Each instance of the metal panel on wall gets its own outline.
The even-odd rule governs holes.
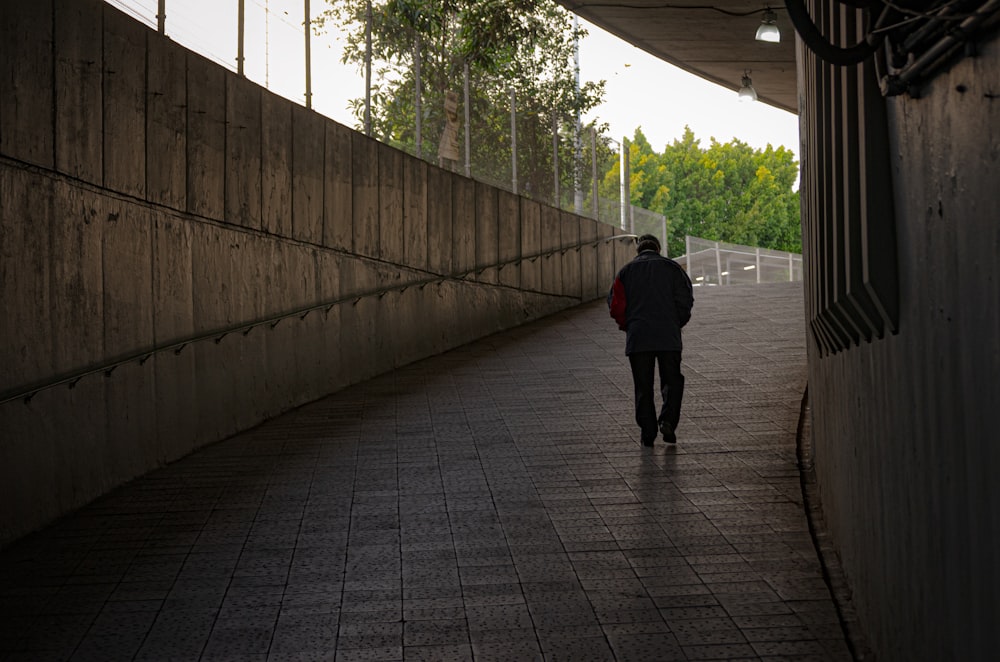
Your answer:
[[[877,85],[874,63],[871,58],[859,65],[835,66],[803,48],[802,53],[805,70],[811,73],[803,90],[803,123],[808,147],[802,154],[803,239],[807,268],[807,287],[812,293],[808,312],[810,327],[822,354],[834,353],[884,336],[886,331],[895,332],[898,327],[898,279],[896,259],[895,217],[892,205],[885,102]],[[859,12],[838,4],[815,0],[810,9],[818,27],[831,42],[839,45],[853,44],[862,37],[862,21]]]

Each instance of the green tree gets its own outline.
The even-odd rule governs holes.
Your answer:
[[[464,69],[469,66],[472,167],[475,176],[507,183],[512,179],[511,162],[510,95],[512,89],[516,99],[518,170],[519,189],[528,194],[549,198],[555,185],[552,173],[557,164],[563,190],[571,187],[575,165],[572,141],[577,116],[599,105],[604,94],[604,81],[583,83],[578,90],[573,60],[575,40],[586,32],[573,30],[572,14],[549,0],[390,0],[372,3],[373,82],[371,115],[373,135],[410,152],[416,151],[416,62],[420,62],[422,157],[434,159],[445,122],[444,99],[449,91],[463,99]],[[328,0],[329,6],[316,20],[320,32],[327,20],[334,21],[348,32],[343,61],[364,67],[366,3],[362,0]],[[360,127],[364,112],[364,99],[350,102]],[[553,126],[560,137],[558,153],[553,156]]]
[[[722,144],[714,140],[705,149],[687,126],[683,136],[665,147],[662,154],[657,154],[638,128],[629,149],[631,175],[630,180],[632,204],[666,215],[668,225],[668,255],[679,255],[685,252],[684,237],[690,235],[727,242],[801,253],[801,232],[799,222],[799,195],[793,188],[799,170],[792,151],[782,147],[757,150],[738,140]],[[607,195],[618,181],[620,164],[616,161],[606,172],[601,190]]]

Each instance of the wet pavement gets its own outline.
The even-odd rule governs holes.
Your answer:
[[[621,334],[600,301],[492,337],[344,390],[140,478],[0,552],[0,659],[9,660],[742,660],[852,660],[808,530],[796,457],[796,431],[806,379],[802,284],[786,284],[697,289],[694,317],[684,333],[686,389],[677,445],[643,449],[632,416],[632,385]]]

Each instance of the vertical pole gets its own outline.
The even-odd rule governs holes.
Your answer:
[[[471,115],[470,102],[470,72],[468,62],[466,61],[463,68],[464,82],[464,118],[465,128],[464,132],[465,142],[465,176],[471,178],[471,125],[470,119]]]
[[[239,0],[238,5],[238,44],[237,67],[237,73],[242,76],[244,75],[244,44],[245,22],[245,0]]]
[[[590,131],[591,135],[592,165],[592,193],[593,219],[599,220],[598,174],[597,163],[597,150],[596,127],[592,126]]]
[[[685,235],[685,266],[689,276],[691,275],[691,256],[690,239],[690,235]]]
[[[628,222],[630,214],[630,200],[629,179],[630,177],[628,159],[628,139],[623,137],[621,145],[620,156],[620,193],[621,215],[620,226],[622,230],[629,230]]]
[[[305,29],[304,35],[305,39],[305,86],[306,84],[305,96],[306,108],[312,109],[311,99],[312,95],[311,84],[311,23],[310,0],[304,0],[304,7]]]
[[[716,266],[717,267],[716,276],[717,276],[719,285],[721,285],[721,271],[722,273],[721,264],[720,247],[718,241],[714,242],[715,246]]]
[[[759,284],[761,281],[761,270],[760,253],[760,249],[758,246],[756,249],[756,269],[755,267],[756,275],[756,282]]]
[[[372,43],[371,33],[372,13],[371,0],[366,0],[366,24],[365,33],[366,47],[365,54],[365,102],[364,129],[366,136],[371,136],[371,77]]]
[[[269,11],[269,0],[265,0],[264,4],[265,20],[265,88],[269,90]]]
[[[158,0],[158,9],[156,17],[157,19],[158,31],[161,35],[165,34],[165,26],[166,12],[165,10],[166,0]]]
[[[560,201],[559,178],[558,145],[558,123],[557,112],[553,108],[552,115],[552,146],[553,168],[554,183],[553,192],[553,204],[557,207],[561,207]]]
[[[575,144],[573,180],[574,184],[574,209],[576,214],[581,215],[583,207],[583,193],[581,189],[581,171],[582,151],[580,130],[581,126],[581,119],[579,107],[580,101],[580,55],[578,34],[579,30],[579,23],[578,16],[574,14],[574,58],[576,89],[576,114],[574,132],[574,140]]]
[[[793,254],[789,252],[788,254],[788,258],[789,280],[790,282],[794,280],[794,271],[793,258]]]
[[[661,216],[662,229],[661,233],[662,237],[661,240],[661,244],[663,248],[663,256],[669,256],[669,252],[667,240],[667,220],[665,215]]]
[[[415,150],[418,158],[423,158],[422,147],[422,86],[421,69],[422,65],[421,46],[420,34],[416,32],[414,40],[414,55],[415,99]]]
[[[516,136],[516,117],[515,90],[511,86],[510,91],[511,134],[512,158],[512,192],[518,195],[517,155]]]

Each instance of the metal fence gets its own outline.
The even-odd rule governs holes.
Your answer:
[[[416,135],[405,141],[375,133],[369,124],[353,116],[345,122],[345,109],[367,96],[364,73],[353,73],[340,63],[346,42],[311,34],[310,24],[326,6],[324,2],[304,0],[236,0],[231,3],[207,3],[202,0],[104,0],[190,50],[196,52],[286,98],[366,132],[374,138],[431,162],[500,188],[640,234],[647,231],[664,238],[666,227],[663,217],[639,208],[622,208],[621,199],[629,196],[619,177],[613,193],[599,187],[615,159],[614,153],[627,154],[618,141],[599,138],[591,127],[581,127],[576,117],[557,117],[544,107],[544,100],[517,98],[514,92],[496,101],[511,115],[506,126],[477,126],[474,100],[471,114],[465,107],[469,88],[468,71],[462,95],[462,81],[456,81],[457,108],[426,109],[416,116],[430,118],[451,114],[446,122],[426,120],[414,127]],[[477,143],[506,144],[507,158],[477,154]],[[454,149],[449,158],[442,158],[439,146],[448,141]],[[477,81],[473,71],[472,86],[489,81]]]
[[[630,212],[630,218],[631,224],[629,227],[631,233],[640,236],[644,234],[651,234],[659,238],[663,250],[663,254],[667,256],[667,222],[665,216],[652,211],[637,207],[631,205]]]
[[[762,248],[745,246],[686,236],[686,255],[674,259],[686,268],[694,286],[711,286],[745,284],[802,280],[802,255]]]

